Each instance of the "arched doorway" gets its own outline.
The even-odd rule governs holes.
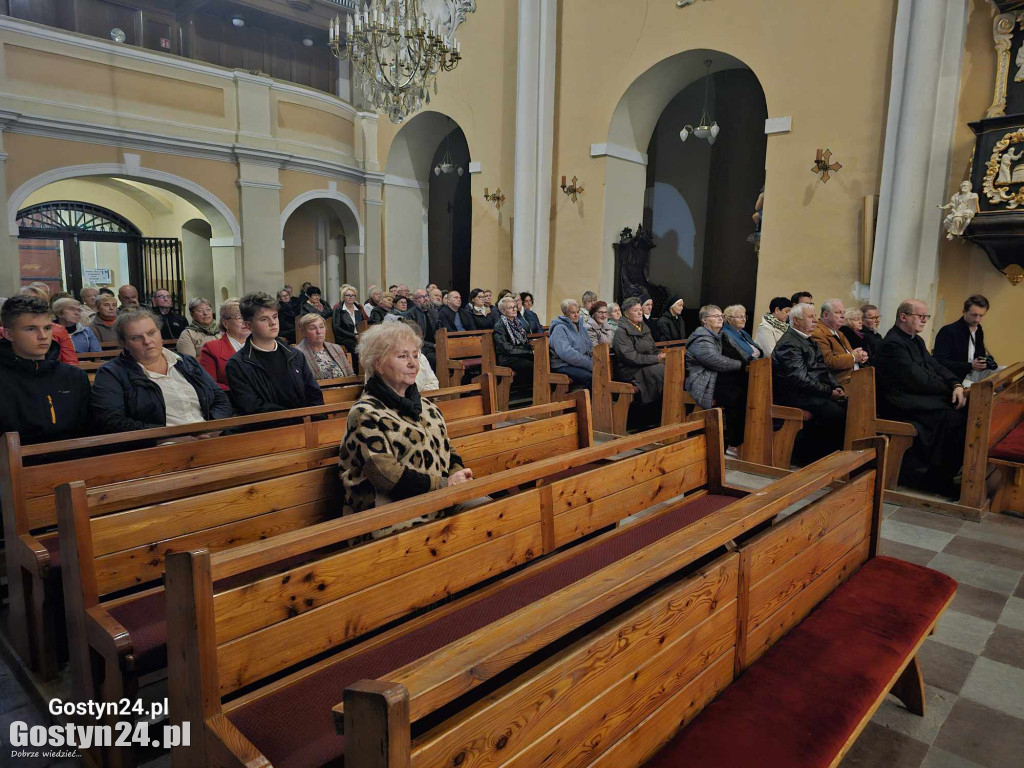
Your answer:
[[[702,49],[684,52],[663,60],[636,79],[619,101],[609,128],[605,187],[604,252],[602,266],[602,295],[616,295],[613,245],[623,227],[634,227],[641,222],[653,232],[655,248],[651,253],[650,280],[683,297],[689,314],[687,325],[695,328],[697,308],[706,303],[745,305],[751,318],[757,282],[757,259],[754,243],[748,240],[756,228],[751,218],[759,192],[763,187],[767,143],[764,128],[767,110],[764,92],[755,74],[742,61],[722,52]],[[697,125],[707,92],[709,110],[721,129],[714,145],[691,135],[685,143],[678,134],[686,124]],[[710,72],[704,65],[710,59]]]
[[[461,127],[449,117],[434,111],[415,115],[399,131],[390,149],[386,166],[385,218],[387,282],[421,286],[431,282],[466,293],[469,288],[472,247],[472,182],[469,170],[471,158],[467,139]]]
[[[145,237],[137,226],[112,210],[85,202],[60,200],[33,205],[18,212],[19,252],[22,285],[37,280],[50,284],[52,292],[65,290],[77,295],[85,285],[115,288],[124,283],[137,285],[144,299],[158,287],[168,288],[179,308],[184,302],[184,284],[180,244],[177,239]]]
[[[323,190],[313,190],[297,196],[285,207],[281,217],[282,240],[284,244],[284,260],[285,284],[290,284],[297,290],[304,281],[312,282],[324,291],[324,299],[333,305],[340,299],[339,291],[341,284],[350,283],[363,290],[366,272],[363,225],[353,201],[334,188]]]

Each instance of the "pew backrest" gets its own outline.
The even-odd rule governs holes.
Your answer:
[[[1014,364],[972,385],[969,392],[968,411],[968,426],[965,444],[960,503],[961,505],[980,509],[986,502],[989,450],[1009,433],[1024,417],[1024,361]]]
[[[595,429],[601,432],[619,435],[625,435],[629,408],[634,396],[633,384],[615,381],[610,348],[607,342],[593,346],[593,357],[592,388],[593,393]]]

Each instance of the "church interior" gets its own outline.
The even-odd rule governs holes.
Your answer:
[[[1017,0],[626,0],[0,0],[0,304],[0,764],[22,768],[443,768],[709,768],[1020,768],[1024,753],[1024,322],[1012,308],[1024,295],[1024,3]]]

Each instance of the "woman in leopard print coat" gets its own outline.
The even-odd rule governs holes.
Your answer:
[[[343,487],[343,514],[355,513],[472,479],[471,470],[463,468],[461,459],[452,449],[443,415],[433,403],[421,399],[414,381],[419,369],[420,340],[413,330],[401,322],[374,326],[360,337],[357,353],[368,375],[363,394],[350,411],[339,457],[341,482]],[[408,527],[418,521],[411,520],[387,531]]]

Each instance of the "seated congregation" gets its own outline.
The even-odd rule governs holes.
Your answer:
[[[191,723],[192,744],[172,748],[172,765],[379,766],[460,765],[473,755],[532,766],[557,753],[557,764],[679,765],[680,755],[700,755],[702,765],[737,765],[754,750],[768,750],[777,764],[834,765],[890,690],[918,715],[924,713],[917,650],[954,596],[955,581],[924,568],[877,555],[889,443],[874,433],[849,439],[850,392],[870,369],[880,416],[912,424],[915,436],[899,471],[903,483],[949,496],[962,467],[967,429],[965,380],[984,387],[998,366],[985,351],[980,322],[989,303],[972,295],[960,321],[941,330],[933,357],[920,336],[931,316],[921,301],[904,301],[884,338],[877,306],[848,312],[837,298],[815,307],[809,293],[773,300],[751,335],[744,306],[701,306],[698,327],[687,333],[678,296],[657,317],[646,295],[609,305],[590,290],[543,327],[527,292],[472,290],[466,307],[456,290],[373,287],[365,304],[348,284],[332,310],[314,285],[252,294],[214,306],[204,298],[190,301],[186,325],[156,290],[147,309],[128,285],[119,299],[96,292],[49,301],[33,285],[3,303],[0,348],[0,428],[7,434],[3,510],[7,540],[31,543],[8,557],[11,609],[25,620],[14,648],[40,677],[56,676],[64,655],[53,635],[67,629],[71,684],[81,699],[134,697],[145,680],[168,678],[172,723]],[[751,404],[766,399],[767,426],[797,412],[796,469],[754,495],[727,483],[725,465],[751,438]],[[638,407],[676,402],[651,429],[595,440],[599,395],[611,382]],[[501,381],[534,390],[558,378],[558,393],[502,414]],[[117,342],[68,363],[64,344],[99,323]],[[98,747],[98,764],[129,767],[137,757],[128,749]],[[838,633],[848,638],[843,655],[817,638]],[[80,323],[90,299],[96,305],[91,326]],[[813,716],[815,738],[797,726]]]

